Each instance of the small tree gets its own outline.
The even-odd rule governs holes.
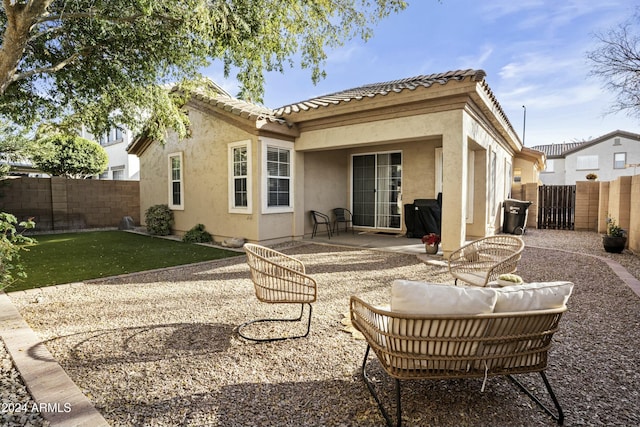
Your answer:
[[[640,7],[631,19],[606,33],[595,34],[598,41],[598,47],[586,55],[592,64],[591,74],[601,79],[605,88],[615,93],[616,99],[611,107],[612,112],[626,111],[629,116],[640,117],[640,33],[637,28],[640,18]]]
[[[38,139],[30,150],[32,159],[36,167],[44,172],[54,176],[63,176],[69,178],[86,178],[101,173],[107,168],[108,158],[106,151],[97,143],[75,135],[57,133]]]
[[[26,250],[25,246],[37,243],[33,239],[22,235],[16,228],[17,218],[13,215],[6,213],[0,213],[0,290],[4,289],[20,278],[25,278],[26,274],[23,266],[20,261],[20,250]],[[27,229],[35,228],[35,223],[30,219],[29,220],[18,223],[18,226]]]

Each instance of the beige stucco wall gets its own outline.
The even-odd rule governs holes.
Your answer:
[[[500,232],[503,218],[502,203],[508,196],[511,190],[510,170],[514,168],[513,152],[496,134],[494,130],[475,115],[465,111],[463,118],[464,128],[468,134],[467,150],[472,151],[474,163],[473,168],[474,180],[473,189],[473,217],[464,219],[466,224],[466,233],[461,237],[465,240],[471,240]],[[495,154],[495,185],[491,187],[492,177],[492,163]],[[460,189],[466,187],[462,182],[454,182],[453,186],[458,185]],[[464,216],[465,199],[463,201],[460,208]],[[461,178],[466,179],[466,174]]]
[[[521,184],[532,183],[538,183],[539,173],[535,165],[532,161],[520,158],[514,158],[514,169],[517,168],[520,170],[521,176]]]
[[[305,207],[329,213],[332,208],[349,203],[350,173],[349,168],[351,154],[391,151],[403,151],[402,197],[404,203],[410,203],[417,198],[435,198],[435,147],[443,147],[443,213],[442,248],[446,255],[460,246],[468,238],[494,233],[499,230],[501,222],[501,204],[510,189],[510,182],[505,181],[507,165],[512,163],[512,153],[488,125],[480,125],[478,116],[458,110],[433,113],[339,126],[302,132],[296,143],[296,149],[306,153],[305,170]],[[475,151],[473,170],[474,178],[473,217],[467,221],[467,183],[469,149]],[[487,205],[491,195],[486,185],[490,179],[491,151],[496,153],[496,183],[492,206]],[[312,225],[310,218],[306,222],[305,231],[310,234]],[[308,216],[308,212],[297,212],[296,215]],[[337,188],[337,195],[326,189]],[[317,194],[325,195],[321,199]]]
[[[218,120],[197,110],[191,110],[189,115],[193,131],[192,137],[179,142],[174,134],[170,134],[165,144],[155,142],[149,146],[140,157],[141,167],[140,192],[141,198],[141,217],[144,222],[144,213],[149,206],[168,203],[168,156],[173,153],[183,152],[184,210],[174,210],[175,223],[174,228],[176,234],[182,234],[197,224],[202,223],[215,239],[220,241],[230,237],[243,237],[253,240],[258,238],[256,215],[228,214],[228,162],[227,143],[251,139],[252,155],[256,157],[259,147],[256,137],[222,120]],[[258,191],[254,191],[254,214],[257,204]],[[259,180],[255,174],[252,180],[255,189]]]
[[[300,116],[291,138],[298,132],[293,148],[293,210],[274,212],[263,207],[265,178],[263,174],[263,153],[267,144],[276,140],[266,136],[267,130],[256,130],[257,123],[213,109],[205,114],[193,109],[190,115],[193,133],[191,138],[180,142],[172,135],[166,144],[152,143],[141,155],[141,213],[152,204],[168,203],[168,154],[182,152],[184,162],[184,210],[175,210],[175,230],[179,234],[202,222],[218,241],[231,237],[241,237],[266,244],[300,238],[311,233],[312,225],[309,210],[314,209],[329,214],[334,207],[351,207],[351,156],[357,154],[402,151],[402,203],[411,203],[416,199],[431,199],[437,196],[439,152],[442,156],[441,186],[443,195],[442,248],[446,256],[469,239],[496,233],[501,227],[501,205],[510,189],[508,171],[519,143],[490,100],[467,94],[472,87],[478,90],[476,83],[469,82],[469,87],[462,87],[432,105],[429,100],[413,99],[414,92],[406,92],[407,104],[396,110],[383,104],[349,104],[344,111],[335,110],[336,115]],[[228,190],[228,143],[251,140],[252,171],[251,182],[252,211],[245,213],[229,213]],[[495,171],[495,185],[491,186],[492,170]]]

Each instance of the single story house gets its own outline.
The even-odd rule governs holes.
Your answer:
[[[236,99],[225,94],[209,96],[196,92],[185,105],[191,122],[191,136],[183,141],[171,134],[164,142],[150,140],[143,135],[134,140],[127,151],[140,157],[140,183],[142,219],[146,208],[156,204],[168,204],[174,212],[176,234],[183,233],[201,222],[217,241],[238,237],[264,244],[300,239],[312,233],[311,209],[329,214],[334,207],[346,207],[353,212],[355,229],[374,232],[405,233],[404,205],[418,199],[435,199],[442,192],[442,248],[446,256],[466,240],[500,232],[503,200],[509,197],[516,161],[521,174],[537,182],[539,170],[544,169],[544,154],[530,150],[523,152],[522,143],[485,80],[485,72],[481,70],[461,70],[366,85],[288,105],[275,110]]]

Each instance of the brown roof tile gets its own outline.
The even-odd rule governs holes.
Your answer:
[[[254,120],[258,120],[265,119],[273,122],[285,124],[284,120],[277,117],[272,109],[235,98],[224,94],[208,95],[201,92],[193,92],[192,98],[198,101],[223,110],[247,119]]]
[[[565,153],[578,147],[584,144],[586,142],[574,142],[570,143],[550,144],[542,145],[538,145],[531,148],[543,152],[549,158],[558,157],[562,157]]]
[[[372,98],[378,96],[385,96],[390,93],[397,93],[407,90],[414,90],[419,87],[429,87],[435,84],[439,84],[443,85],[452,80],[460,81],[467,77],[471,77],[476,81],[482,81],[487,74],[482,70],[478,70],[468,69],[428,75],[424,75],[408,78],[379,83],[370,84],[310,99],[281,107],[275,110],[276,116],[281,116],[338,104],[366,98]]]

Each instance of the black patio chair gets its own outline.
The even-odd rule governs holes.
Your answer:
[[[339,236],[339,227],[340,223],[345,223],[345,232],[347,232],[350,225],[352,234],[354,234],[352,218],[352,214],[348,209],[344,208],[334,208],[333,212],[335,216],[334,227],[334,232]]]
[[[311,210],[311,214],[314,224],[312,234],[312,238],[316,236],[317,232],[318,225],[324,225],[326,226],[329,239],[331,238],[330,218],[326,215],[322,213],[317,211]]]

